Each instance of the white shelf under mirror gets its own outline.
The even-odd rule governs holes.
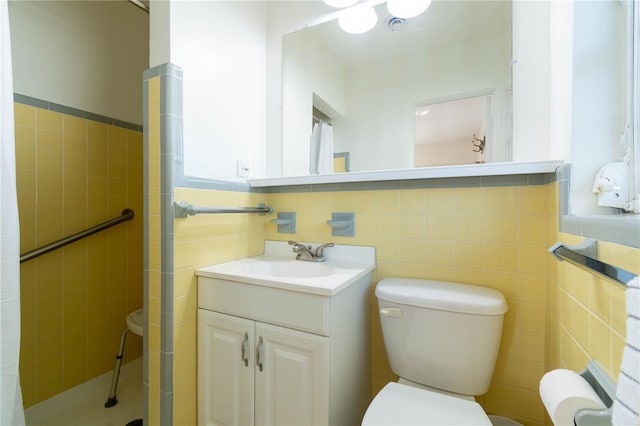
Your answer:
[[[280,177],[247,179],[247,183],[254,187],[284,186],[295,185],[346,183],[380,181],[443,178],[472,177],[550,173],[554,173],[558,167],[564,163],[560,160],[552,160],[550,161],[524,162],[492,163],[403,169],[383,170],[357,172]]]

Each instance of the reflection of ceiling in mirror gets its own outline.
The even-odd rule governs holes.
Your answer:
[[[440,48],[447,45],[480,38],[510,30],[511,22],[511,3],[507,1],[479,1],[435,0],[427,10],[418,16],[407,20],[407,24],[398,26],[393,32],[386,23],[391,18],[384,3],[377,6],[378,24],[369,32],[362,34],[349,34],[339,30],[337,21],[331,21],[290,34],[286,38],[293,35],[308,39],[308,48],[320,51],[331,51],[343,58],[346,64],[372,60],[378,60],[382,57],[391,57],[417,51],[422,51]],[[379,49],[371,49],[374,44]],[[368,48],[357,49],[364,45]]]
[[[487,96],[475,97],[423,106],[416,108],[415,127],[415,144],[423,144],[449,142],[465,140],[472,140],[474,134],[481,139],[484,135],[479,133],[484,131],[484,127],[487,101]]]

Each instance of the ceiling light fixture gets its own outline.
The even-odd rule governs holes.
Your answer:
[[[426,10],[429,6],[431,4],[431,0],[387,0],[387,8],[390,14],[396,17],[408,19],[416,16],[420,14]]]
[[[348,33],[354,34],[358,34],[366,32],[373,28],[376,24],[378,18],[373,7],[367,6],[356,6],[344,11],[339,17],[338,22],[341,29]]]
[[[395,31],[398,30],[407,25],[407,20],[403,18],[399,18],[394,16],[390,16],[385,22],[387,24],[387,28],[391,31]]]
[[[332,7],[338,8],[342,8],[349,7],[357,3],[360,0],[324,0],[324,3]]]

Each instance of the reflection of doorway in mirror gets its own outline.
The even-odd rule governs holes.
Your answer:
[[[486,149],[494,142],[493,131],[492,106],[492,98],[489,94],[433,103],[418,105],[415,111],[415,167],[440,166],[462,164],[477,164],[484,163],[486,159]],[[478,148],[478,139],[486,141],[482,150]]]

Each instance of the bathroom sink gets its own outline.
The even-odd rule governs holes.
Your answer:
[[[375,265],[375,247],[337,246],[325,250],[325,263],[298,260],[289,243],[265,241],[264,255],[240,259],[196,269],[198,298],[197,330],[198,334],[198,405],[207,409],[198,411],[198,424],[212,424],[217,419],[238,417],[237,423],[249,424],[254,417],[265,424],[359,424],[366,407],[370,390],[369,364],[363,356],[369,349],[369,314],[371,271]],[[231,388],[239,404],[210,404],[219,395],[228,394]],[[323,244],[303,243],[314,247]]]
[[[288,259],[286,260],[271,259],[267,260],[253,259],[251,261],[247,261],[244,266],[247,272],[251,274],[278,277],[297,277],[302,278],[325,277],[335,273],[335,269],[325,263],[308,262]]]
[[[312,262],[297,260],[289,245],[285,242],[265,241],[265,254],[261,256],[249,257],[202,268],[195,271],[198,276],[222,279],[230,281],[278,288],[322,295],[334,295],[373,270],[375,265],[375,251],[373,247],[342,246],[338,245],[326,250],[326,262]]]

